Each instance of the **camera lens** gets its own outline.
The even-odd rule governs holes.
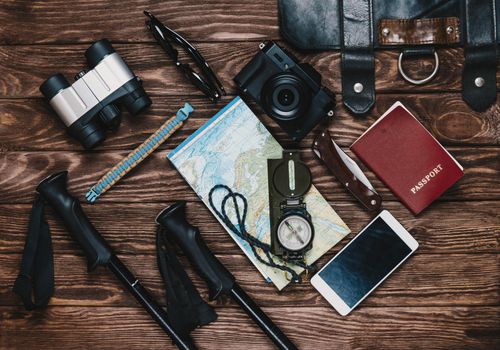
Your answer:
[[[51,100],[58,92],[71,86],[70,85],[66,78],[61,74],[58,73],[48,78],[39,88],[41,92],[47,100]]]
[[[302,117],[309,106],[310,95],[309,91],[302,80],[293,74],[288,72],[286,73],[280,74],[270,79],[264,86],[262,92],[262,97],[264,104],[264,108],[269,115],[277,120],[288,121]]]
[[[295,98],[294,95],[293,91],[290,89],[287,88],[280,91],[279,90],[278,96],[278,100],[280,104],[284,106],[288,106],[292,104],[293,103]]]
[[[271,101],[273,108],[279,111],[283,114],[290,114],[289,118],[297,109],[301,102],[301,93],[297,87],[297,86],[292,84],[286,81],[285,83],[278,85],[272,93]]]
[[[85,54],[89,67],[93,68],[103,59],[107,56],[115,52],[110,42],[106,39],[101,39],[93,44],[86,50]]]

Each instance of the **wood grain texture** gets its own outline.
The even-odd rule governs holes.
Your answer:
[[[89,45],[46,45],[22,46],[0,46],[0,68],[5,73],[0,76],[0,93],[5,97],[30,97],[41,96],[38,88],[43,81],[53,74],[62,73],[70,80],[80,71],[86,67],[84,53]],[[114,44],[115,49],[124,59],[133,71],[143,80],[146,91],[153,95],[180,95],[201,96],[200,92],[188,82],[158,45],[151,43],[149,44]],[[440,72],[430,83],[420,86],[410,85],[400,77],[397,68],[397,58],[399,53],[395,51],[381,51],[376,53],[376,91],[381,92],[390,92],[396,90],[402,90],[414,92],[448,92],[461,90],[461,76],[463,51],[458,49],[439,50],[441,59]],[[240,43],[201,43],[197,46],[221,79],[228,93],[234,94],[238,91],[232,79],[258,51],[258,44],[250,41]],[[301,61],[308,62],[323,75],[323,84],[338,93],[340,89],[340,52],[302,53],[292,50]],[[407,63],[407,70],[410,75],[414,71],[425,76],[427,68],[422,60],[412,60]],[[497,75],[497,88],[500,88],[500,71]],[[190,60],[181,55],[184,61]]]
[[[497,119],[500,114],[500,104],[483,113],[473,112],[463,101],[458,93],[448,94],[426,94],[412,95],[378,94],[376,105],[367,118],[354,118],[346,111],[338,97],[335,117],[327,123],[330,133],[339,145],[347,147],[351,144],[398,99],[412,111],[436,138],[445,145],[500,145],[500,124]],[[41,150],[68,151],[81,151],[82,147],[79,142],[68,136],[65,126],[56,116],[47,103],[40,99],[0,99],[0,150],[9,151],[14,150],[37,151]],[[95,149],[97,151],[123,149],[131,149],[137,146],[159,127],[170,116],[181,106],[181,100],[188,100],[196,110],[185,125],[170,138],[161,148],[171,147],[178,144],[202,125],[219,110],[222,104],[229,102],[232,97],[225,98],[222,103],[215,105],[208,103],[205,98],[187,97],[182,98],[170,96],[154,96],[152,107],[144,113],[134,117],[124,112],[121,126],[117,132],[109,135],[104,143]],[[270,129],[271,133],[286,146],[291,143],[286,135],[271,118],[267,117],[256,104],[248,103]],[[312,132],[298,146],[302,148],[309,148],[316,132]]]
[[[0,43],[9,44],[60,43],[90,42],[106,37],[113,41],[130,42],[151,41],[152,39],[144,24],[146,18],[142,12],[147,9],[167,24],[181,33],[188,33],[187,38],[191,40],[214,41],[232,41],[259,40],[278,37],[277,7],[275,1],[259,0],[246,3],[228,0],[190,1],[169,0],[168,3],[157,1],[136,0],[124,2],[102,1],[87,1],[73,2],[71,8],[67,8],[67,2],[60,0],[40,1],[20,0],[5,0],[0,3],[0,17],[6,19],[0,29]]]
[[[276,0],[236,1],[222,0],[116,1],[8,0],[0,2],[0,216],[0,349],[174,349],[171,341],[104,268],[88,275],[84,256],[51,209],[46,208],[55,252],[56,292],[48,310],[27,313],[11,290],[21,257],[34,188],[46,176],[56,171],[70,170],[70,191],[80,198],[100,176],[160,126],[186,100],[196,108],[188,123],[137,169],[93,205],[82,204],[89,217],[119,255],[163,304],[164,292],[155,261],[154,234],[156,213],[177,199],[188,200],[188,219],[200,228],[208,245],[234,274],[243,287],[301,349],[419,349],[500,350],[500,92],[495,104],[483,113],[474,112],[461,100],[461,74],[463,67],[463,49],[438,49],[441,65],[437,78],[423,86],[412,86],[403,81],[397,71],[398,50],[376,51],[376,105],[365,118],[353,117],[341,104],[340,52],[297,52],[279,37]],[[307,281],[279,292],[262,277],[165,158],[167,153],[204,123],[239,92],[231,79],[256,53],[259,42],[272,38],[292,51],[301,60],[311,63],[322,75],[324,84],[337,93],[336,115],[327,127],[344,150],[397,100],[405,104],[465,168],[465,176],[419,216],[413,216],[369,171],[367,176],[384,198],[384,206],[410,231],[420,244],[418,251],[348,317],[340,317]],[[152,99],[153,107],[135,118],[125,113],[120,130],[97,148],[87,153],[69,136],[37,89],[47,77],[59,71],[70,78],[86,66],[84,51],[95,40],[107,37],[143,82]],[[221,78],[229,94],[217,105],[210,104],[182,75],[154,41],[144,25],[143,9],[148,9],[196,45]],[[192,332],[199,349],[273,349],[267,338],[231,300],[223,299],[212,302],[219,314],[218,322]],[[320,266],[333,257],[371,218],[311,154],[312,133],[298,145],[307,164],[311,167],[315,185],[353,232],[319,260]],[[253,103],[249,105],[284,147],[292,146],[285,133]],[[433,69],[429,59],[414,59],[404,63],[406,71],[419,78]],[[208,295],[204,284],[181,255],[189,273],[204,297]],[[500,72],[497,68],[497,91],[500,91]],[[191,61],[181,52],[183,63]]]
[[[392,213],[406,227],[419,243],[419,252],[444,254],[457,253],[500,253],[500,216],[498,215],[499,201],[468,201],[459,203],[438,202],[415,218],[398,202],[385,203],[384,207]],[[176,197],[167,202],[145,203],[101,203],[93,205],[83,203],[83,208],[96,227],[120,255],[155,254],[154,238],[156,228],[155,217],[164,208],[173,203]],[[0,226],[2,230],[0,237],[0,254],[20,253],[23,248],[31,205],[27,204],[1,204],[0,209]],[[199,228],[207,243],[216,254],[239,255],[241,251],[206,207],[200,202],[188,203],[187,212],[189,221]],[[350,240],[370,219],[371,215],[354,202],[345,202],[333,201],[332,206],[348,225],[352,232],[335,250]],[[51,230],[54,249],[58,254],[82,254],[78,249],[60,220],[56,217],[49,206],[46,210],[46,216]]]
[[[35,187],[43,178],[57,171],[66,170],[70,171],[69,182],[70,191],[81,198],[100,177],[126,155],[126,151],[92,152],[10,152],[0,153],[0,170],[2,174],[0,181],[0,203],[27,203],[32,200]],[[196,201],[197,197],[166,158],[167,151],[154,153],[98,200],[101,202],[157,202],[172,198]],[[449,150],[464,167],[465,175],[439,198],[442,200],[491,200],[500,198],[500,179],[498,175],[500,167],[500,147],[469,148],[465,147],[449,147]],[[313,176],[313,182],[328,201],[349,200],[350,196],[319,161],[308,151],[303,151],[301,157],[310,168]],[[368,176],[373,185],[386,201],[395,199],[392,193],[370,172]]]
[[[500,273],[500,254],[425,254],[418,252],[397,271],[362,304],[369,306],[407,306],[500,305],[500,282],[497,277]],[[101,268],[89,274],[85,258],[75,249],[69,255],[57,253],[55,257],[56,291],[50,305],[91,306],[95,305],[110,306],[134,306],[135,302],[109,271]],[[221,261],[234,275],[241,286],[260,306],[329,306],[311,285],[306,276],[302,284],[291,285],[279,293],[271,283],[266,283],[260,274],[246,257],[239,252],[233,255],[226,252],[217,255]],[[164,300],[165,288],[161,281],[156,263],[156,255],[119,255],[146,287],[160,300]],[[19,305],[20,301],[11,291],[16,277],[21,256],[17,254],[0,254],[0,263],[2,270],[0,277],[0,305]],[[209,299],[205,283],[193,272],[186,259],[182,259],[183,265],[189,267],[188,271],[205,299]],[[319,266],[324,265],[331,257],[331,253],[319,260]],[[237,305],[229,299],[217,302],[226,305]],[[154,241],[154,235],[149,233],[149,239]]]
[[[341,317],[328,307],[283,308],[263,308],[301,349],[459,349],[494,349],[498,343],[500,331],[498,308],[492,307],[445,307],[399,308],[392,307],[380,308],[362,307],[349,317]],[[175,349],[170,341],[142,310],[135,308],[89,307],[58,307],[29,315],[21,310],[1,307],[0,312],[0,347],[7,349],[17,348],[30,349],[57,349],[62,343],[73,349],[85,349],[96,346],[102,349],[114,349],[126,339],[126,349]],[[200,349],[234,349],[236,337],[238,347],[246,349],[272,349],[271,343],[240,309],[222,308],[217,310],[219,314],[218,323],[193,331],[193,337]],[[71,334],[62,330],[71,328]]]

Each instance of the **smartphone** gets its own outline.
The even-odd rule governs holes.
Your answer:
[[[419,244],[410,234],[388,211],[384,210],[376,217],[316,274],[311,278],[311,283],[330,304],[343,316],[348,314],[378,286],[417,249]]]

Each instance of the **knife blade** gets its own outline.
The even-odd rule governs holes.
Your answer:
[[[326,166],[340,182],[365,208],[371,211],[376,211],[380,210],[382,202],[382,198],[376,191],[368,179],[360,168],[334,141],[327,130],[324,130],[316,137],[313,143],[313,151],[319,159],[323,161]]]

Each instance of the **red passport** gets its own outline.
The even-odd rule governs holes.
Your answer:
[[[351,149],[383,182],[402,202],[415,216],[428,206],[460,178],[463,174],[463,168],[448,152],[400,102],[396,103],[351,145]]]

